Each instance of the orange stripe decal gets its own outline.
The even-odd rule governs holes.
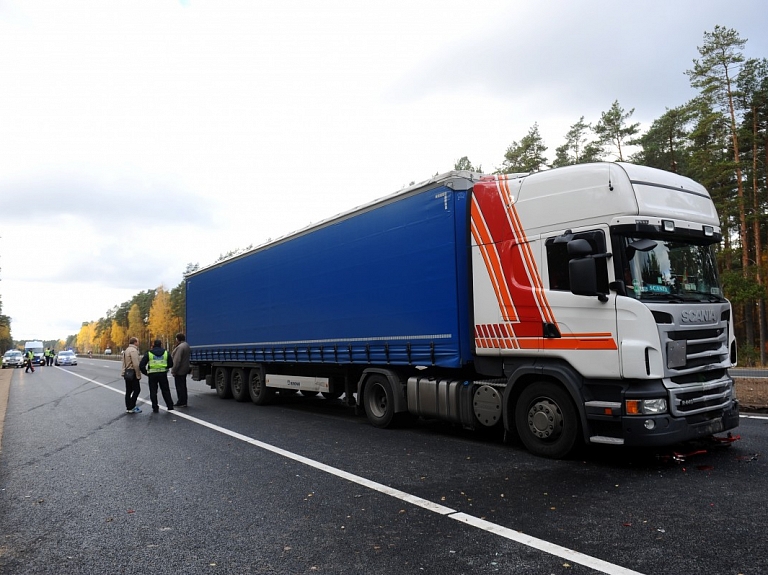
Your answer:
[[[514,204],[515,200],[507,177],[500,175],[476,184],[471,203],[471,229],[472,237],[484,262],[501,314],[502,323],[492,325],[476,324],[476,346],[483,348],[512,349],[605,350],[617,350],[617,344],[611,333],[561,333],[561,338],[543,338],[543,327],[545,323],[557,325],[553,311],[548,301],[535,258]]]

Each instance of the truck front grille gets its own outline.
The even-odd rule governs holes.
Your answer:
[[[732,383],[729,377],[724,380],[688,385],[670,390],[671,406],[671,411],[674,416],[688,416],[729,407],[732,400]]]

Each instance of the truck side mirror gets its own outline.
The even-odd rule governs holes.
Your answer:
[[[583,258],[592,254],[593,252],[592,247],[586,239],[575,239],[567,242],[567,247],[568,255],[574,258]]]
[[[601,302],[607,302],[608,298],[605,294],[598,291],[596,257],[610,257],[610,254],[594,254],[592,247],[588,241],[584,239],[576,239],[571,241],[567,245],[568,253],[571,258],[569,261],[569,275],[571,291],[574,295],[597,296]]]
[[[635,241],[629,244],[626,248],[626,252],[627,260],[632,260],[636,252],[636,251],[647,252],[653,250],[657,246],[657,242],[646,238],[644,238]]]
[[[592,296],[598,295],[597,288],[597,273],[595,260],[592,258],[583,258],[579,259],[571,259],[569,262],[569,271],[571,292],[577,295]]]

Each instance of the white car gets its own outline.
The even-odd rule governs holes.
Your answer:
[[[66,365],[77,365],[77,357],[75,353],[71,351],[61,351],[57,353],[54,362],[55,366]]]
[[[4,369],[7,367],[22,367],[24,363],[23,355],[20,351],[16,350],[9,350],[3,355],[2,362],[2,368]]]

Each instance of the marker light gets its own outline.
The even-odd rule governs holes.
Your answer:
[[[714,228],[711,226],[703,226],[703,232],[706,237],[712,237],[714,234]]]
[[[625,404],[626,410],[627,415],[637,415],[641,414],[641,400],[626,400]]]
[[[662,220],[662,224],[663,230],[664,232],[668,232],[670,233],[675,231],[675,225],[674,221],[670,220]]]
[[[648,415],[665,413],[667,410],[667,401],[663,398],[656,398],[658,399],[635,400],[626,400],[625,405],[626,415],[640,415],[644,414]]]

